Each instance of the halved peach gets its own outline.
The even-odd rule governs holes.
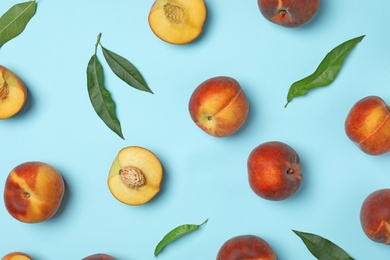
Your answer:
[[[163,168],[158,158],[150,150],[137,146],[130,146],[120,150],[113,163],[108,176],[108,187],[114,197],[122,203],[134,206],[144,204],[150,201],[160,190],[163,174]]]
[[[27,90],[24,84],[20,78],[15,74],[11,71],[5,67],[0,65],[0,119],[5,119],[13,116],[19,112],[25,104],[27,97]]]
[[[174,44],[185,44],[193,41],[201,34],[206,17],[206,8],[204,0],[156,0],[151,8],[148,19],[150,27],[156,36],[162,40]]]
[[[24,253],[20,252],[13,252],[11,253],[10,253],[4,256],[1,260],[32,260],[32,258],[28,255]]]

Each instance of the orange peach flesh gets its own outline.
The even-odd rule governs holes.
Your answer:
[[[150,11],[148,20],[151,28],[157,37],[166,42],[174,44],[186,44],[196,39],[201,34],[206,16],[206,8],[204,0],[156,0]]]
[[[25,86],[23,82],[12,72],[6,68],[0,65],[0,119],[5,119],[11,117],[16,114],[21,110],[25,103],[27,95],[27,91]]]
[[[119,152],[113,163],[108,176],[108,186],[112,194],[115,198],[123,203],[130,205],[139,205],[144,204],[151,200],[160,190],[160,185],[162,180],[163,174],[162,166],[158,158],[150,151],[144,148],[136,146],[131,146],[123,149]],[[145,181],[139,181],[139,177],[136,172],[140,172]],[[120,175],[125,171],[132,174],[126,177]],[[129,182],[133,182],[137,178],[136,186],[129,185]]]
[[[4,199],[5,205],[9,213],[15,218],[23,222],[30,223],[34,223],[41,222],[50,218],[55,214],[59,207],[64,193],[64,183],[62,177],[58,171],[49,165],[39,162],[28,162],[20,165],[14,168],[7,178],[4,193]]]

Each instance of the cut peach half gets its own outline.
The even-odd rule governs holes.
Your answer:
[[[151,8],[148,19],[150,27],[156,36],[162,40],[174,44],[185,44],[193,41],[201,34],[206,17],[206,8],[204,0],[156,0]]]
[[[32,260],[32,258],[28,255],[24,253],[20,252],[13,252],[11,253],[10,253],[4,256],[1,260]]]
[[[158,158],[149,150],[138,146],[130,146],[120,150],[113,163],[108,176],[108,186],[112,194],[116,199],[125,204],[134,206],[144,204],[150,201],[160,190],[163,174],[163,168]]]
[[[11,71],[5,67],[0,65],[0,119],[5,119],[13,116],[19,112],[23,107],[26,101],[27,95],[27,90],[24,84],[20,78],[15,74]]]

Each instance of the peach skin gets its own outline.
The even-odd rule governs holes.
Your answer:
[[[225,137],[231,135],[240,129],[247,117],[249,109],[249,106],[247,98],[239,83],[234,78],[223,76],[217,76],[209,79],[203,82],[195,89],[190,98],[189,105],[188,104],[190,116],[197,126],[210,135],[217,137]]]
[[[261,14],[268,20],[274,23],[285,27],[292,28],[301,26],[307,23],[316,13],[320,3],[320,0],[258,0],[258,4]]]
[[[248,158],[247,164],[248,170],[248,178],[250,186],[257,195],[268,200],[281,200],[289,198],[297,192],[301,185],[302,179],[301,163],[298,155],[294,149],[282,142],[273,141],[264,143],[253,149]]]
[[[274,252],[270,245],[264,240],[262,238],[252,235],[241,235],[232,238],[226,241],[221,247],[217,255],[216,260],[277,260]]]
[[[347,116],[345,123],[345,131],[350,140],[351,140],[364,152],[371,155],[378,155],[386,153],[390,151],[390,108],[382,98],[375,96],[367,96],[354,104]]]
[[[115,260],[117,259],[109,255],[105,254],[98,253],[100,254],[96,254],[88,256],[82,259],[83,260]]]
[[[377,190],[370,194],[364,201],[361,208],[360,213],[360,220],[362,228],[367,237],[376,242],[385,244],[390,245],[390,189],[380,189],[382,190]]]
[[[64,193],[65,188],[63,179],[60,173],[54,168],[46,163],[38,162],[26,162],[14,168],[8,176],[5,184],[4,195],[4,200],[7,211],[17,220],[27,223],[38,223],[50,219],[57,211],[61,203]]]

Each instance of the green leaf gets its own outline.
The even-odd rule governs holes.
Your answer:
[[[0,47],[10,40],[14,38],[20,34],[25,28],[27,24],[34,15],[36,10],[36,4],[35,0],[34,1],[30,1],[17,4],[12,7],[5,13],[0,17]]]
[[[365,35],[358,37],[354,38],[343,43],[336,47],[327,54],[318,67],[314,73],[292,84],[288,92],[287,99],[286,107],[291,101],[294,97],[302,96],[305,95],[308,91],[315,88],[320,87],[326,86],[333,82],[339,72],[344,61],[346,57],[350,52],[356,45],[357,43],[361,42]]]
[[[109,91],[104,87],[103,82],[103,70],[101,65],[95,51],[95,53],[91,58],[88,64],[87,71],[87,84],[90,100],[95,110],[95,111],[108,127],[123,139],[124,139],[121,129],[120,123],[116,116],[115,109],[115,104],[111,97]]]
[[[154,252],[154,256],[157,256],[162,250],[166,245],[170,244],[170,243],[186,234],[191,232],[199,228],[203,225],[209,220],[207,218],[203,223],[199,225],[189,224],[182,225],[175,228],[165,235],[161,241],[160,241],[156,247]]]
[[[105,58],[112,71],[121,79],[129,85],[139,90],[149,92],[153,94],[152,90],[148,86],[141,74],[133,64],[126,59],[115,53],[107,49],[102,46],[102,50]]]
[[[314,234],[297,231],[293,230],[294,233],[300,237],[310,252],[319,260],[355,260],[348,255],[345,251],[338,246],[332,242],[320,236]]]

